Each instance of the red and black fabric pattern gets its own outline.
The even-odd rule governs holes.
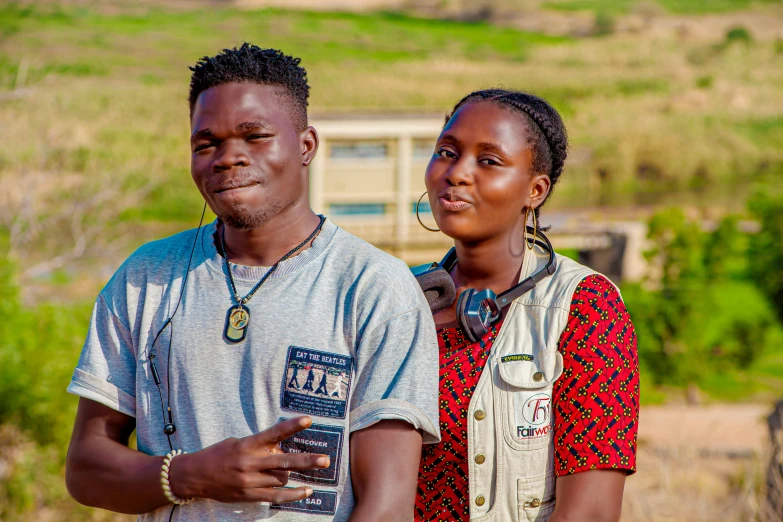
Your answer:
[[[501,326],[500,322],[493,326],[481,341],[472,344],[462,330],[457,328],[438,329],[440,362],[439,410],[441,441],[437,444],[423,446],[416,503],[416,520],[429,521],[446,521],[469,520],[468,479],[467,416],[469,403],[486,362],[493,342]]]
[[[554,385],[553,396],[554,410],[555,470],[558,476],[594,469],[620,469],[634,473],[638,415],[639,382],[635,332],[629,316],[615,287],[602,276],[594,275],[581,282],[573,296],[568,324],[560,339],[559,348],[564,358],[564,374]],[[469,403],[501,325],[497,323],[480,342],[471,343],[459,328],[439,328],[440,368],[440,424],[442,439],[438,444],[424,446],[420,468],[415,513],[416,521],[465,521],[469,520],[467,430],[467,415]]]
[[[639,405],[639,378],[635,331],[625,306],[616,288],[602,276],[593,275],[581,282],[572,301],[568,323],[559,344],[564,360],[564,373],[555,383],[553,392],[556,474],[561,476],[591,469],[621,469],[631,473],[635,472]]]

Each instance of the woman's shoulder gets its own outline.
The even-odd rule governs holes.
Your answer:
[[[555,269],[550,276],[542,278],[531,291],[520,299],[521,304],[529,304],[554,308],[567,309],[578,286],[589,276],[596,275],[596,271],[569,258],[555,253]],[[546,269],[546,259],[539,254],[533,273]]]
[[[632,322],[617,287],[606,277],[597,273],[584,277],[576,287],[571,300],[568,323],[560,342],[560,349],[564,355],[581,353],[586,351],[594,353],[596,348],[607,346],[611,348],[612,356],[622,354],[623,358],[628,356],[630,351],[635,352],[635,334]]]
[[[590,299],[601,298],[605,299],[616,298],[621,299],[620,294],[616,286],[605,276],[599,273],[595,272],[585,276],[579,281],[574,293],[572,300],[572,307],[580,299]]]

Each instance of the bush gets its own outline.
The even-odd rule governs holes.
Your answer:
[[[750,44],[753,40],[751,33],[744,27],[738,26],[739,27],[734,27],[728,30],[726,33],[724,42],[726,46],[736,43]]]
[[[77,402],[76,398],[65,392],[78,357],[89,322],[90,307],[86,306],[64,307],[46,304],[29,308],[22,308],[14,278],[13,266],[0,259],[0,400],[0,468],[2,475],[0,482],[0,521],[31,520],[30,514],[44,506],[66,505],[69,513],[74,510],[74,503],[69,499],[63,483],[63,468]],[[88,512],[78,507],[70,520],[89,520]],[[61,517],[56,520],[69,520]]]
[[[764,186],[750,199],[749,206],[752,215],[760,222],[761,226],[759,233],[755,235],[750,245],[748,261],[750,276],[773,304],[781,321],[783,321],[783,191],[778,188],[771,182],[768,186]]]
[[[704,89],[708,89],[713,86],[714,81],[714,77],[711,75],[705,75],[697,78],[696,83],[697,88]]]
[[[615,31],[615,19],[613,15],[606,11],[598,11],[595,16],[593,27],[593,36],[604,36],[613,34]]]
[[[646,255],[657,266],[658,276],[646,284],[655,286],[653,291],[638,285],[624,287],[623,294],[636,327],[640,361],[645,371],[656,384],[682,385],[702,382],[712,374],[747,370],[766,352],[779,345],[783,337],[774,306],[761,287],[753,284],[748,277],[748,252],[752,241],[738,230],[738,218],[730,216],[721,221],[713,231],[705,232],[697,222],[689,221],[679,209],[673,209],[655,215],[649,222],[649,239],[654,246]]]
[[[23,309],[7,263],[0,262],[0,311],[4,319],[0,323],[0,419],[11,420],[40,444],[54,443],[65,448],[69,439],[77,400],[65,392],[81,349],[89,322],[90,308],[86,306],[66,307],[48,304]]]

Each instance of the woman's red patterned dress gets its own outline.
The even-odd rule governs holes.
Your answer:
[[[639,382],[635,332],[623,302],[614,286],[602,276],[592,275],[582,281],[573,295],[568,324],[560,339],[559,347],[564,359],[564,373],[555,384],[553,392],[554,411],[555,471],[558,476],[594,469],[620,469],[635,473],[638,417]],[[419,476],[415,515],[417,521],[469,521],[467,431],[467,413],[470,400],[501,325],[497,324],[478,343],[471,343],[458,328],[438,329],[440,354],[440,425],[442,440],[437,444],[424,446]]]

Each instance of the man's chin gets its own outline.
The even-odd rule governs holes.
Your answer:
[[[227,225],[238,230],[248,230],[258,228],[264,224],[271,218],[279,214],[282,209],[282,205],[272,204],[264,208],[252,210],[244,206],[235,206],[227,211],[217,214],[220,219]]]
[[[233,228],[239,230],[247,230],[256,228],[262,224],[264,220],[263,215],[248,213],[250,212],[237,212],[235,211],[219,216],[224,223]]]

